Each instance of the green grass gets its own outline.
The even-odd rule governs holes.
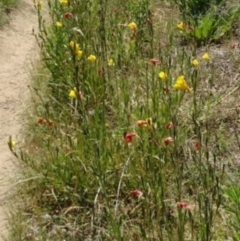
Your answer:
[[[36,74],[33,88],[32,109],[25,138],[15,148],[9,143],[13,154],[19,157],[24,183],[18,188],[23,201],[19,208],[25,215],[15,214],[21,221],[12,225],[9,240],[13,240],[17,231],[23,241],[30,235],[32,239],[45,240],[166,240],[181,241],[185,240],[218,241],[233,237],[232,227],[227,221],[229,214],[225,206],[230,204],[225,195],[225,188],[230,185],[228,176],[234,167],[232,153],[237,153],[238,141],[234,135],[228,136],[229,128],[237,128],[234,124],[238,118],[235,114],[237,110],[236,100],[239,90],[236,73],[237,50],[229,47],[230,40],[226,38],[224,47],[225,56],[233,61],[227,65],[232,71],[226,75],[224,61],[215,45],[198,48],[193,42],[183,45],[177,26],[180,16],[175,5],[148,0],[140,1],[72,1],[66,4],[51,0],[48,6],[52,22],[48,26],[42,16],[42,2],[35,2],[39,18],[39,32],[36,36],[41,50],[43,64]],[[199,66],[193,66],[193,59],[198,60]],[[225,85],[226,76],[231,84]],[[201,57],[207,53],[209,58]],[[153,59],[159,60],[155,65]]]
[[[0,0],[0,25],[2,25],[7,22],[8,15],[14,7],[15,8],[18,4],[19,0]]]

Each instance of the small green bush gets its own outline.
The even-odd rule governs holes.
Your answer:
[[[194,24],[192,21],[190,27],[183,27],[181,34],[186,39],[190,40],[194,40],[198,45],[205,44],[212,41],[216,41],[220,39],[230,31],[235,21],[239,18],[240,14],[240,8],[232,7],[227,10],[221,14],[219,14],[216,8],[212,8],[200,19]]]
[[[206,0],[191,0],[187,1],[183,0],[181,1],[176,1],[184,23],[187,27],[183,27],[181,33],[184,38],[191,41],[192,40],[198,44],[196,45],[200,45],[219,40],[231,30],[233,25],[240,15],[240,8],[236,6],[229,7],[221,0],[216,0],[212,1]]]
[[[182,16],[184,21],[188,21],[189,19],[194,20],[197,24],[198,20],[199,20],[203,18],[211,8],[213,6],[220,6],[220,5],[225,2],[222,0],[174,0],[177,5]]]

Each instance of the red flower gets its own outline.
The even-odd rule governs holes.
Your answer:
[[[51,120],[47,120],[47,123],[49,127],[52,127],[53,126],[53,122]]]
[[[234,43],[233,44],[232,43],[230,47],[232,48],[230,49],[236,49],[238,45],[238,43]]]
[[[149,118],[145,120],[138,120],[137,123],[138,127],[141,127],[139,128],[144,127],[152,127],[153,124],[152,119],[153,118]]]
[[[154,59],[150,59],[150,63],[154,66],[157,64],[160,64],[162,62],[160,60],[156,59],[152,58]]]
[[[72,13],[68,12],[66,13],[62,16],[66,19],[71,19],[73,17]]]
[[[148,127],[149,123],[148,125],[148,121],[144,120],[138,120],[137,123],[138,127]]]
[[[39,118],[37,122],[37,124],[42,125],[49,125],[47,126],[51,127],[53,126],[53,122],[51,120],[42,118]]]
[[[124,138],[125,142],[130,143],[132,142],[134,137],[138,135],[137,134],[133,132],[134,133],[126,133],[124,136]]]
[[[130,192],[130,196],[134,197],[135,198],[141,198],[143,196],[143,192],[139,191],[141,190],[136,189]]]
[[[200,149],[200,142],[197,138],[193,143],[193,148],[195,151],[199,151]]]
[[[170,120],[170,122],[168,122],[165,126],[166,129],[172,129],[173,128],[173,124]]]
[[[39,118],[37,122],[39,125],[42,125],[46,123],[46,119],[42,118]]]
[[[190,210],[194,209],[195,206],[194,205],[190,205],[186,202],[177,202],[176,204],[179,209],[186,209]]]
[[[174,139],[171,137],[167,137],[163,139],[163,142],[165,146],[169,145],[169,144],[174,142]]]

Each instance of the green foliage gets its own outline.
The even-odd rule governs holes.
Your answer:
[[[230,203],[226,208],[231,214],[231,218],[233,215],[233,219],[231,219],[230,223],[232,226],[234,230],[234,239],[235,241],[239,241],[240,239],[240,225],[239,227],[240,221],[240,187],[234,184],[230,184],[232,185],[226,189],[225,193],[227,196],[230,202]]]
[[[12,9],[12,8],[16,7],[19,1],[20,0],[0,0],[0,25],[4,24],[5,22],[6,24],[7,19],[7,15]]]
[[[240,8],[236,6],[229,7],[221,1],[214,1],[205,3],[203,6],[201,1],[180,1],[178,6],[183,18],[184,23],[190,28],[183,29],[182,34],[186,40],[192,40],[199,45],[208,43],[212,41],[216,41],[222,38],[227,33],[231,30],[233,25],[240,16]]]
[[[213,57],[203,58],[196,54],[197,49],[182,49],[178,46],[174,46],[172,34],[167,35],[168,42],[163,48],[159,43],[159,30],[153,19],[150,1],[101,0],[87,1],[64,2],[49,0],[48,5],[52,22],[48,26],[42,16],[42,8],[36,3],[39,20],[39,32],[36,36],[41,49],[44,66],[47,72],[40,81],[42,86],[34,88],[35,100],[34,107],[36,111],[32,126],[32,130],[27,138],[27,150],[10,146],[12,151],[25,165],[25,172],[33,171],[36,181],[27,188],[35,196],[29,208],[32,218],[46,214],[50,216],[50,222],[40,221],[40,235],[56,240],[166,240],[173,241],[196,240],[207,241],[214,240],[215,230],[219,226],[216,221],[222,202],[222,184],[224,180],[224,150],[218,130],[210,127],[211,121],[206,117],[217,95],[213,96],[210,87],[215,78]],[[206,86],[202,92],[202,79],[208,79]],[[191,64],[193,59],[198,59],[199,66]],[[93,54],[97,59],[88,58]],[[160,71],[165,73],[159,76]]]
[[[0,4],[6,9],[10,9],[9,10],[17,5],[19,0],[0,0]]]
[[[223,3],[225,2],[222,0],[175,0],[175,5],[176,3],[178,7],[184,21],[188,22],[190,20],[194,20],[195,24],[196,23],[203,18],[212,7],[213,6],[221,6],[222,2]]]

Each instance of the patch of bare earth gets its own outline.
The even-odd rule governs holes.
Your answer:
[[[0,110],[0,232],[1,236],[6,234],[7,230],[7,210],[8,204],[12,201],[8,198],[8,194],[14,184],[14,181],[18,171],[14,164],[14,158],[8,149],[7,142],[10,135],[14,138],[13,139],[20,142],[20,130],[24,120],[22,114],[26,106],[25,104],[28,97],[28,85],[29,83],[28,68],[31,62],[37,55],[37,48],[35,39],[32,33],[32,29],[36,27],[37,19],[32,2],[27,0],[21,0],[17,9],[10,14],[10,19],[9,23],[0,29]],[[0,241],[3,239],[0,236]]]

